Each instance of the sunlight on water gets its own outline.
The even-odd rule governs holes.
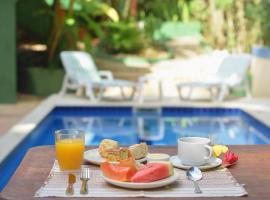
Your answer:
[[[78,128],[87,132],[86,141],[87,145],[98,145],[101,140],[105,138],[109,138],[117,140],[123,145],[128,145],[143,141],[153,145],[176,145],[177,138],[185,136],[194,136],[209,137],[213,144],[246,144],[269,143],[269,140],[260,134],[250,125],[237,116],[219,117],[171,117],[151,116],[141,117],[134,116],[132,117],[82,117],[84,118],[76,117],[65,117],[61,118],[64,128]]]

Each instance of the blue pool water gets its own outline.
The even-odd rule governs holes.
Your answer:
[[[185,136],[198,136],[209,137],[213,143],[224,144],[270,144],[270,128],[266,126],[241,110],[237,109],[209,108],[183,108],[165,107],[158,110],[145,109],[143,110],[135,110],[130,107],[56,107],[8,157],[4,162],[0,164],[0,191],[1,191],[19,164],[28,149],[35,146],[46,145],[54,145],[54,131],[58,129],[68,128],[73,129],[83,129],[86,133],[86,145],[98,145],[101,140],[105,138],[110,138],[118,141],[122,145],[130,145],[135,143],[144,142],[150,145],[176,145],[177,138]]]

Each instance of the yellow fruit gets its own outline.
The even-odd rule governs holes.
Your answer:
[[[215,157],[219,157],[222,153],[226,153],[228,151],[228,147],[223,145],[214,145],[213,148],[213,154]]]

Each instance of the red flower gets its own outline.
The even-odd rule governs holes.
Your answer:
[[[225,153],[223,157],[223,164],[231,164],[235,163],[238,159],[238,156],[232,152],[229,151]]]

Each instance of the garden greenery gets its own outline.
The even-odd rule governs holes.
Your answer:
[[[18,18],[18,43],[25,43],[25,42],[46,44],[48,48],[46,56],[49,63],[54,61],[58,56],[60,51],[65,50],[83,49],[91,52],[98,42],[99,47],[112,54],[121,53],[134,53],[138,52],[155,41],[154,35],[164,22],[180,22],[184,24],[200,23],[202,39],[213,48],[226,48],[233,51],[249,51],[254,44],[270,45],[270,0],[162,0],[53,0],[18,0],[17,6]]]

